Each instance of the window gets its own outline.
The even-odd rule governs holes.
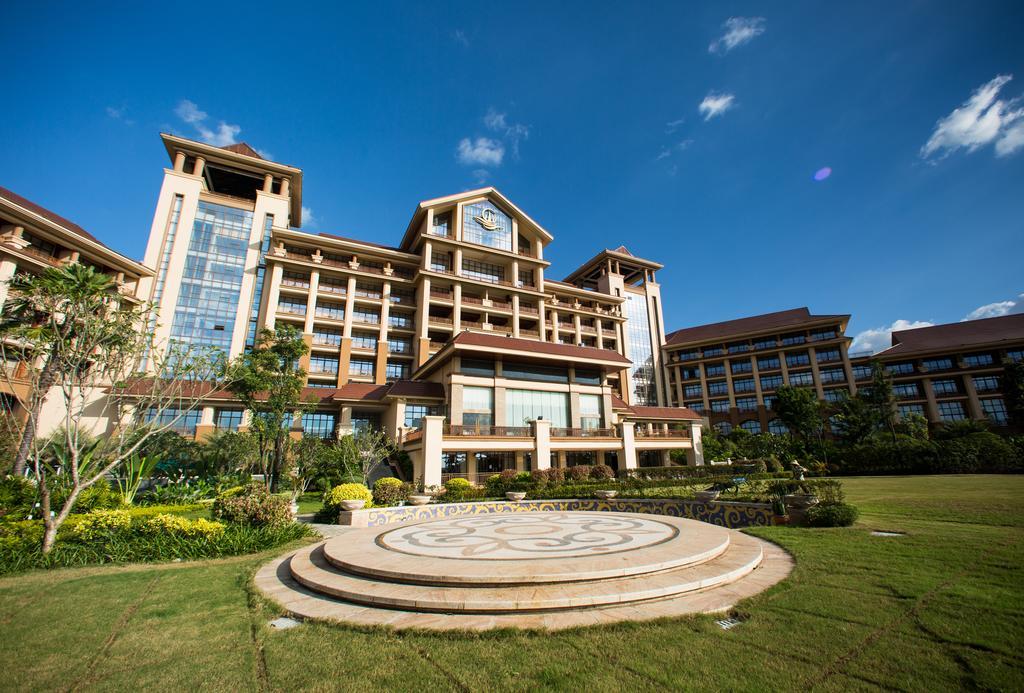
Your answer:
[[[354,358],[350,360],[349,373],[350,375],[359,376],[374,376],[374,363],[373,359]]]
[[[825,400],[831,402],[838,402],[844,400],[848,394],[847,390],[840,388],[824,389]]]
[[[775,390],[783,384],[783,379],[781,375],[760,376],[760,382],[762,390]]]
[[[493,426],[493,397],[494,393],[492,388],[475,387],[463,386],[463,425],[474,426]]]
[[[739,411],[743,412],[756,411],[758,406],[756,397],[736,398],[736,406]]]
[[[705,347],[704,352],[704,357],[706,358],[720,356],[724,354],[724,349],[718,345],[713,347]]]
[[[493,361],[475,359],[471,359],[463,357],[461,360],[460,373],[466,375],[488,377],[493,377],[495,374],[495,365]]]
[[[749,344],[745,342],[735,343],[727,345],[727,350],[729,354],[735,354],[748,352],[750,348]]]
[[[243,410],[217,409],[215,415],[215,425],[218,430],[228,430],[237,431],[242,422],[243,414]]]
[[[429,233],[436,236],[447,237],[451,237],[451,215],[447,213],[439,215],[433,217],[433,223]]]
[[[464,475],[467,471],[467,453],[463,452],[441,452],[441,459],[442,475]]]
[[[601,371],[578,368],[576,368],[574,372],[574,381],[578,383],[592,385],[600,385],[602,382],[602,376]]]
[[[329,301],[317,301],[315,311],[315,316],[336,320],[345,320],[344,304],[328,302]]]
[[[526,269],[528,270],[519,270],[517,278],[520,286],[527,287],[535,287],[534,270]]]
[[[1012,350],[1007,352],[1006,356],[1009,361],[1017,363],[1024,361],[1024,350]]]
[[[602,400],[601,396],[594,394],[580,394],[580,427],[584,429],[597,429],[602,427]]]
[[[426,416],[435,415],[436,408],[429,405],[408,403],[405,405],[404,426],[408,428],[420,428],[422,424],[422,418]]]
[[[755,392],[755,381],[751,378],[745,378],[743,379],[737,379],[733,380],[733,386],[734,392],[738,393]]]
[[[965,368],[969,368],[989,366],[994,365],[994,358],[992,354],[974,354],[963,357],[963,363]]]
[[[679,369],[680,376],[683,380],[698,379],[700,376],[699,368],[695,367],[684,367]]]
[[[788,335],[782,335],[782,345],[786,346],[802,344],[806,343],[806,336],[803,334],[792,334]]]
[[[809,386],[813,385],[813,374],[807,370],[803,372],[793,372],[789,374],[789,384],[792,386]]]
[[[313,412],[302,415],[302,427],[304,435],[328,439],[335,437],[336,415],[332,413]]]
[[[944,379],[942,380],[932,380],[932,386],[933,390],[936,395],[956,395],[959,391],[958,383],[956,379]]]
[[[678,352],[677,357],[679,361],[686,361],[695,360],[700,358],[700,352],[695,350],[690,351]]]
[[[337,358],[326,357],[322,356],[310,356],[310,373],[317,374],[337,374],[339,366]]]
[[[690,409],[697,413],[703,414],[706,410],[702,401],[695,401],[693,402],[686,402],[684,406]]]
[[[918,398],[920,395],[919,389],[917,383],[898,383],[893,385],[893,394],[896,398],[909,399]]]
[[[347,280],[323,276],[321,275],[318,286],[318,291],[342,295],[347,294]]]
[[[410,375],[410,364],[406,362],[399,362],[388,360],[386,364],[385,375],[386,381],[391,382],[397,380],[408,379]]]
[[[742,360],[744,361],[732,362],[730,365],[731,372],[734,374],[748,373],[752,372],[752,363],[748,360]]]
[[[325,382],[309,381],[306,385],[306,387],[318,389],[332,389],[336,388],[336,382]]]
[[[593,451],[566,451],[566,466],[569,467],[584,465],[592,466],[596,464],[596,453]]]
[[[725,375],[725,366],[721,363],[714,364],[705,364],[705,373],[707,377],[716,377]]]
[[[684,388],[684,396],[690,398],[698,398],[703,396],[703,390],[700,384],[694,384],[692,385],[686,385]]]
[[[505,362],[503,366],[503,377],[514,380],[524,380],[544,382],[568,383],[568,371],[563,367],[513,363]]]
[[[813,330],[810,334],[811,341],[819,341],[833,339],[837,337],[837,331],[834,329]]]
[[[940,402],[938,405],[939,416],[942,421],[960,421],[966,418],[962,402]]]
[[[717,381],[708,383],[708,391],[711,396],[728,394],[728,386],[726,381]]]
[[[723,421],[714,424],[713,428],[721,435],[729,435],[732,431],[732,426],[729,422]]]
[[[202,413],[196,409],[188,411],[184,411],[174,408],[151,408],[146,415],[146,422],[157,427],[162,427],[170,425],[170,429],[180,433],[194,435]]]
[[[501,266],[476,260],[465,258],[462,263],[462,275],[468,277],[491,283],[496,283],[504,281],[505,273],[505,269]]]
[[[1008,412],[1004,400],[999,398],[993,398],[991,399],[984,399],[980,400],[981,407],[984,414],[992,423],[1002,426],[1008,424]]]
[[[886,373],[893,375],[901,375],[912,374],[914,371],[914,364],[909,362],[905,363],[891,364],[885,366]]]
[[[762,397],[762,400],[765,408],[769,410],[773,408],[778,399],[778,397],[774,395],[766,395]]]
[[[378,342],[378,338],[377,334],[361,332],[352,332],[352,347],[357,349],[376,350]]]
[[[924,404],[898,404],[897,407],[898,415],[902,418],[912,414],[923,416],[925,416],[924,408]]]
[[[949,358],[935,358],[922,361],[922,366],[926,369],[931,371],[936,370],[950,370],[953,366],[953,361]]]
[[[712,412],[721,413],[728,413],[730,407],[729,400],[725,399],[726,400],[711,400],[710,404]]]
[[[504,426],[526,426],[528,421],[541,418],[551,421],[553,427],[562,428],[569,427],[569,393],[526,390],[506,389],[505,418]]]
[[[628,351],[631,362],[630,377],[635,398],[635,404],[653,406],[657,404],[657,395],[655,383],[654,354],[655,349],[652,329],[650,324],[648,305],[646,297],[627,291],[624,309],[627,320],[624,335],[629,344]],[[656,342],[660,345],[660,339]]]
[[[825,363],[840,360],[841,356],[839,349],[821,349],[816,352],[816,361],[819,363]]]
[[[410,315],[398,313],[390,313],[389,316],[388,323],[390,327],[398,328],[413,329],[413,317]]]
[[[353,412],[351,420],[352,431],[378,430],[381,428],[380,415],[377,413],[361,412]]]
[[[845,382],[846,379],[844,370],[841,368],[829,368],[820,370],[820,376],[823,383],[832,383]]]
[[[779,418],[773,418],[768,423],[768,429],[770,434],[780,435],[788,433],[788,428]]]
[[[367,324],[379,324],[380,320],[379,312],[371,308],[359,306],[356,306],[353,311],[353,319],[355,322],[359,322]]]
[[[380,284],[360,281],[356,283],[354,296],[366,298],[378,299],[382,297],[382,288]]]
[[[976,392],[988,392],[998,390],[1000,386],[998,377],[994,376],[974,376],[972,379]]]
[[[313,343],[320,345],[340,346],[342,337],[342,330],[319,327],[315,327],[313,333]]]
[[[306,273],[293,272],[289,271],[284,271],[282,275],[282,286],[304,288],[308,288],[310,285],[310,275]]]
[[[387,342],[389,352],[397,354],[412,354],[412,343],[408,338],[393,337],[389,337]]]
[[[786,363],[788,367],[793,367],[806,366],[810,365],[810,356],[805,352],[798,353],[787,353],[785,356]]]
[[[436,272],[449,273],[451,272],[451,266],[452,262],[450,253],[433,251],[431,255],[431,260],[429,269]]]
[[[866,364],[861,364],[857,365],[853,365],[851,369],[855,380],[864,380],[872,378],[872,369],[870,365]]]
[[[279,300],[277,310],[283,313],[298,315],[306,315],[307,305],[306,301],[295,298],[281,296]]]
[[[740,427],[744,430],[752,434],[761,434],[761,426],[759,421],[755,420],[748,420],[741,422]]]
[[[761,350],[775,348],[777,345],[777,340],[774,338],[763,338],[754,342],[753,346],[754,350]]]
[[[395,303],[409,305],[415,303],[415,292],[411,290],[397,289],[393,288],[388,296],[391,303]]]
[[[463,212],[463,240],[467,242],[499,249],[511,252],[513,248],[512,219],[487,200],[474,203],[465,205]]]
[[[759,370],[776,370],[781,368],[780,358],[776,357],[766,357],[762,358],[759,358],[757,362]]]

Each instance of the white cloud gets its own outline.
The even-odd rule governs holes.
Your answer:
[[[964,147],[968,153],[994,142],[996,156],[1007,156],[1024,146],[1024,108],[1015,108],[1021,98],[1007,100],[997,99],[1002,88],[1012,79],[1012,75],[999,75],[975,90],[971,97],[948,115],[937,122],[935,129],[920,151],[921,157],[927,159],[938,153],[940,159]]]
[[[479,186],[485,185],[490,175],[489,171],[485,169],[477,169],[471,172],[472,177],[473,176],[475,184]]]
[[[666,134],[671,134],[675,132],[681,125],[685,123],[685,116],[680,118],[666,123]]]
[[[694,140],[692,139],[686,139],[676,143],[675,148],[679,151],[683,151],[689,148],[693,144]]]
[[[673,151],[667,148],[663,148],[656,157],[656,162],[669,157]]]
[[[711,43],[708,48],[710,53],[726,53],[737,47],[749,42],[754,38],[764,33],[766,20],[762,17],[732,17],[725,21],[721,27],[726,31],[723,35]]]
[[[460,29],[456,29],[452,34],[453,40],[458,43],[464,47],[469,47],[470,43],[464,31]]]
[[[270,161],[274,161],[275,157],[270,151],[260,148],[256,148],[256,152],[264,159]]]
[[[464,138],[459,142],[457,149],[457,160],[464,165],[489,166],[500,166],[504,158],[505,150],[504,145],[499,141],[485,137],[478,137],[474,139]]]
[[[722,114],[734,107],[735,98],[734,94],[718,93],[711,92],[703,99],[699,105],[699,111],[704,117],[705,122]]]
[[[519,159],[519,142],[529,138],[529,127],[519,123],[508,123],[507,114],[502,112],[498,112],[494,107],[490,107],[484,117],[484,125],[490,130],[504,137],[511,147],[513,157]]]
[[[910,321],[899,319],[887,327],[881,327],[865,330],[857,334],[854,338],[850,348],[851,352],[869,351],[875,353],[891,346],[891,332],[932,326],[934,323],[923,321]]]
[[[1004,316],[1004,315],[1024,313],[1024,293],[1018,295],[1016,299],[1000,301],[980,306],[966,315],[961,321],[973,320],[987,318]]]
[[[116,108],[118,107],[107,106],[105,110],[108,117],[112,119],[121,121],[130,126],[134,125],[136,121],[125,117],[127,111],[126,107]]]
[[[207,125],[208,114],[200,109],[194,102],[186,99],[181,101],[175,109],[175,114],[183,121],[193,126],[202,141],[212,145],[221,147],[236,143],[238,134],[242,131],[240,126],[221,121],[214,129]]]
[[[317,227],[319,221],[315,216],[313,210],[309,207],[303,205],[301,208],[301,214],[303,227],[312,228]]]

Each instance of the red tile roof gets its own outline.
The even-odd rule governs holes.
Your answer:
[[[1009,342],[1024,342],[1024,313],[1003,316],[892,332],[892,346],[876,355],[884,357],[932,351],[953,350],[968,347]]]
[[[779,330],[799,327],[808,323],[827,320],[844,321],[849,319],[850,315],[812,315],[807,307],[793,309],[676,330],[667,336],[666,341],[667,345],[678,345],[715,340],[725,340],[741,334]]]
[[[65,228],[105,247],[108,247],[91,234],[75,223],[5,188],[0,187],[0,197],[16,205],[23,207],[55,224]]]
[[[400,380],[392,383],[387,394],[390,397],[401,397],[445,399],[445,392],[444,387],[441,383],[426,381]]]
[[[452,344],[506,349],[534,354],[547,355],[579,359],[596,360],[620,364],[624,366],[630,365],[631,361],[617,352],[605,349],[552,343],[475,332],[463,331],[452,340]]]
[[[387,393],[389,385],[379,385],[372,383],[364,383],[350,382],[335,390],[333,396],[334,400],[378,401],[382,400]]]
[[[257,151],[245,142],[241,142],[221,147],[221,149],[235,153],[256,158],[262,160],[263,158]]]

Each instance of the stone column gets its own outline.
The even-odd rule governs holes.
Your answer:
[[[312,270],[310,279],[309,292],[307,299],[306,317],[304,327],[304,332],[310,335],[313,331],[313,326],[316,307],[319,279],[319,270]]]
[[[968,409],[967,414],[969,418],[977,420],[986,418],[982,410],[977,392],[973,382],[973,376],[969,374],[963,376],[964,389],[968,397]]]
[[[925,378],[921,380],[921,384],[924,389],[926,400],[926,416],[930,422],[937,423],[940,421],[937,403],[930,378]]]
[[[201,417],[199,423],[197,424],[195,438],[197,442],[202,442],[209,438],[216,431],[215,418],[215,409],[211,406],[203,406],[201,409]]]
[[[16,273],[17,267],[16,262],[10,258],[4,258],[0,263],[0,315],[3,315],[3,308],[8,296],[9,290],[9,282]]]
[[[181,151],[176,151],[175,156],[174,163],[173,167],[175,172],[183,172],[186,158],[185,154]]]
[[[426,487],[440,486],[442,482],[441,460],[443,436],[443,428],[444,416],[427,416],[422,419],[423,432],[422,443],[423,465],[423,479]]]
[[[824,400],[824,392],[819,367],[817,361],[817,353],[815,347],[809,347],[808,351],[812,373],[816,394],[819,400]]]
[[[691,448],[688,452],[688,463],[692,466],[702,466],[705,464],[702,440],[702,422],[699,420],[689,422],[689,427],[691,442]]]
[[[622,433],[622,468],[628,470],[638,468],[635,440],[634,422],[625,421],[621,423]]]
[[[532,432],[535,445],[533,459],[534,469],[542,470],[551,468],[552,464],[551,454],[550,435],[551,422],[547,420],[536,420],[531,423]]]
[[[349,276],[347,285],[345,309],[343,336],[346,338],[351,338],[352,331],[353,317],[355,303],[356,281],[355,277]]]
[[[203,175],[206,159],[201,156],[196,156],[193,172],[193,175],[200,177]]]

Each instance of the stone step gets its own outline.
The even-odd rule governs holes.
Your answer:
[[[736,581],[755,570],[763,558],[762,542],[735,532],[727,549],[716,557],[705,562],[642,575],[560,583],[494,587],[486,586],[438,586],[391,582],[347,573],[333,565],[325,557],[323,544],[301,550],[291,557],[287,567],[293,579],[315,593],[359,605],[420,612],[495,614],[582,609],[663,599],[691,592],[719,587]]]
[[[351,530],[325,543],[323,550],[325,559],[344,572],[385,581],[440,586],[511,586],[607,579],[654,573],[710,561],[726,552],[733,532],[724,528],[681,518],[639,516],[610,513],[596,514],[576,538],[591,530],[596,535],[627,523],[631,531],[647,533],[639,546],[608,545],[584,546],[568,555],[560,552],[555,555],[546,554],[540,539],[532,537],[517,545],[514,536],[499,549],[490,537],[482,543],[460,543],[465,538],[458,533],[478,525],[496,522],[494,517],[460,518],[458,528],[446,523],[440,530],[427,525],[409,525],[388,530],[373,528]],[[499,518],[503,523],[528,522],[536,517]],[[549,550],[558,551],[562,548],[555,539]]]

